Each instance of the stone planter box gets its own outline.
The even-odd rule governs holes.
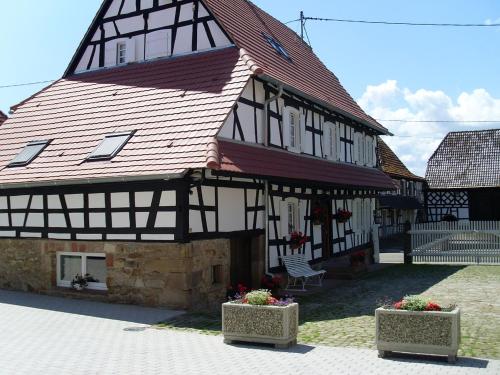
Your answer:
[[[438,311],[416,311],[392,310],[381,308],[375,310],[376,324],[376,344],[380,357],[384,357],[392,351],[414,353],[441,355],[447,355],[449,362],[455,362],[460,341],[460,309],[456,308],[452,311],[448,312]]]
[[[224,342],[229,344],[235,341],[251,342],[273,344],[277,348],[286,348],[296,344],[298,328],[298,319],[299,307],[297,303],[293,303],[287,306],[258,306],[245,304],[231,303],[230,302],[222,304],[222,329],[224,337]]]

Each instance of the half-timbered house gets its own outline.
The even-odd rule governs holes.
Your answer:
[[[105,0],[61,79],[13,108],[13,115],[0,130],[0,286],[50,292],[63,292],[77,273],[89,273],[96,280],[88,285],[110,300],[198,309],[223,298],[229,282],[255,282],[265,273],[283,270],[280,256],[291,253],[290,234],[301,230],[309,239],[298,251],[305,253],[311,264],[370,247],[370,231],[377,192],[392,188],[391,180],[376,167],[376,137],[388,131],[359,107],[336,78],[293,31],[246,0]],[[340,208],[354,213],[349,220],[338,220],[336,214]],[[318,207],[322,218],[312,219]]]
[[[429,189],[425,193],[426,208],[429,221],[434,222],[444,220],[500,220],[500,128],[491,130],[452,132],[447,135],[434,153],[429,159],[426,174]]]
[[[425,180],[411,172],[384,141],[378,137],[378,154],[380,168],[392,179],[394,186],[394,190],[381,193],[377,200],[377,207],[375,220],[379,227],[379,234],[381,238],[387,237],[404,232],[405,225],[423,221],[425,220],[424,204],[424,194]]]

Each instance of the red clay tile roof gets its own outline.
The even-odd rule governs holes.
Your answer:
[[[4,122],[8,119],[7,115],[5,115],[1,110],[0,113],[0,125],[4,124],[2,123]]]
[[[390,148],[382,139],[378,138],[378,151],[379,159],[382,171],[395,178],[401,178],[415,180],[424,181],[424,179],[410,172],[404,164]]]
[[[343,87],[336,76],[326,67],[314,53],[309,46],[302,42],[295,32],[247,0],[203,0],[237,46],[246,50],[249,55],[263,71],[265,75],[301,92],[334,107],[350,116],[369,124],[376,129],[386,134],[387,130],[375,120],[363,111]],[[282,44],[291,57],[291,62],[287,61],[274,50],[262,35],[263,32],[273,37]]]
[[[12,117],[0,127],[0,183],[40,183],[50,181],[126,177],[158,176],[183,173],[190,168],[206,167],[207,144],[217,133],[249,79],[251,72],[240,58],[236,47],[222,50],[193,55],[72,76],[58,81],[19,106]],[[107,133],[136,130],[135,134],[115,158],[109,161],[84,162],[86,158]],[[6,168],[7,164],[17,155],[30,140],[54,139],[38,158],[25,167]]]
[[[281,150],[269,149],[259,146],[252,146],[234,142],[219,140],[219,152],[221,156],[221,170],[256,176],[271,176],[297,180],[304,180],[320,182],[341,187],[367,187],[382,190],[394,190],[392,180],[378,169],[362,167],[340,163],[335,163],[315,158],[302,156]]]

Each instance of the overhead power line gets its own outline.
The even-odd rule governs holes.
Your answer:
[[[288,24],[301,21],[304,22],[309,20],[316,21],[336,22],[347,23],[375,24],[382,25],[416,26],[435,27],[500,27],[500,23],[480,23],[482,24],[474,23],[435,23],[413,22],[396,22],[388,21],[368,20],[346,19],[329,18],[311,17],[302,17],[297,19],[286,22],[285,24]]]
[[[384,122],[394,122],[425,123],[500,123],[500,120],[414,120],[394,119],[377,119],[377,121]]]
[[[0,85],[0,89],[4,88],[8,88],[26,86],[35,85],[47,83],[51,83],[55,81],[56,80],[45,80],[47,81],[43,81],[24,83],[14,84],[4,85]]]

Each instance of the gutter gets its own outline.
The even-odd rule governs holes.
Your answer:
[[[267,178],[265,181],[264,197],[265,201],[264,207],[265,206],[265,266],[265,275],[273,275],[268,272],[269,268],[269,219],[268,221],[269,213],[269,183]],[[268,99],[264,102],[263,121],[262,132],[263,130],[263,143],[264,147],[268,147],[269,143],[268,134],[268,107],[270,103],[276,100],[280,99],[283,93],[283,85],[280,84],[278,94]]]
[[[121,177],[99,178],[90,178],[69,180],[51,181],[32,182],[26,183],[0,184],[0,190],[16,189],[25,188],[46,187],[57,186],[80,185],[104,183],[127,182],[158,180],[170,180],[184,177],[186,170],[182,173],[141,176]]]
[[[313,97],[302,92],[290,86],[283,84],[277,80],[265,74],[259,76],[267,81],[275,84],[282,87],[285,86],[286,90],[290,92],[294,93],[302,97],[311,101],[319,104],[331,110],[339,113],[349,118],[359,122],[373,130],[374,130],[383,135],[393,136],[394,134],[387,129],[381,125],[385,130],[385,131],[380,128],[376,127],[372,124],[365,120],[355,116],[328,103],[318,98]]]

